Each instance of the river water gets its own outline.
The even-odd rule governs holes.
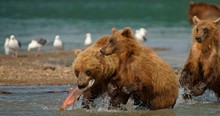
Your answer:
[[[205,115],[203,116],[210,115],[215,116],[219,115],[220,111],[220,104],[215,96],[213,92],[206,91],[204,95],[199,97],[193,98],[193,100],[183,100],[181,94],[184,92],[180,88],[180,93],[175,106],[174,109],[169,109],[154,111],[147,111],[149,110],[141,111],[137,111],[133,109],[135,108],[132,104],[132,99],[124,106],[128,111],[114,110],[108,110],[108,97],[103,96],[96,100],[95,102],[97,106],[89,110],[81,109],[80,104],[81,99],[75,103],[75,107],[69,106],[65,111],[59,111],[58,108],[63,102],[69,93],[61,92],[66,90],[71,87],[73,87],[76,85],[70,85],[68,86],[0,86],[0,90],[8,91],[14,94],[4,94],[0,95],[0,115],[58,115],[77,115],[75,116],[84,115],[95,115],[99,116],[103,115],[116,116],[121,115],[119,116],[147,115],[151,115],[155,116],[156,115],[176,116]],[[50,91],[58,91],[55,93],[50,93]]]
[[[170,50],[164,51],[158,51],[158,54],[168,62],[173,67],[181,69],[185,63],[191,43],[191,26],[187,21],[186,13],[190,1],[184,0],[179,1],[173,0],[166,1],[164,0],[94,0],[46,0],[0,0],[0,47],[0,54],[4,54],[4,51],[3,47],[5,38],[13,34],[21,41],[22,45],[20,52],[26,52],[27,46],[30,41],[35,38],[40,37],[53,41],[55,35],[59,34],[65,46],[65,50],[69,50],[79,48],[83,48],[84,37],[87,32],[91,33],[93,41],[105,34],[111,34],[111,28],[114,27],[121,29],[128,26],[135,30],[141,27],[143,27],[147,29],[149,33],[147,35],[148,41],[143,44],[153,47],[167,48]],[[154,111],[135,111],[132,106],[128,104],[125,107],[130,111],[111,110],[107,110],[103,99],[98,102],[100,107],[88,111],[78,108],[68,108],[68,110],[62,111],[56,110],[68,94],[64,92],[52,93],[47,93],[47,91],[62,91],[75,86],[73,85],[69,86],[66,85],[62,86],[0,86],[0,90],[12,92],[13,94],[0,95],[0,115],[112,115],[110,116],[118,115],[126,116],[141,115],[188,115],[220,115],[220,104],[213,93],[208,91],[203,96],[194,98],[192,101],[184,101],[181,97],[182,90],[180,88],[180,94],[174,109]],[[42,51],[46,51],[53,50],[52,44],[42,47]],[[219,0],[209,0],[210,3],[220,4]],[[206,2],[204,0],[197,0],[197,2],[202,1]]]

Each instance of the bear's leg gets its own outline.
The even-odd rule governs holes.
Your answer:
[[[144,110],[148,108],[148,105],[147,104],[142,102],[141,100],[141,96],[136,92],[134,92],[133,94],[132,92],[131,99],[135,100],[134,101],[134,105],[138,107],[135,108],[135,110]]]
[[[136,108],[134,109],[137,110],[145,110],[149,108],[149,105],[140,101]]]
[[[155,96],[155,98],[149,102],[149,109],[152,110],[167,109],[165,108],[171,109],[173,108],[176,102],[176,98],[177,100],[176,96],[173,95],[175,94],[169,93],[171,94],[167,93],[164,93],[159,96]]]
[[[126,104],[129,98],[130,98],[130,94],[125,93],[121,91],[119,91],[115,97],[114,95],[114,98],[109,101],[111,102],[113,106],[119,106],[121,104]]]
[[[117,96],[116,96],[110,100],[110,102],[111,106],[116,107],[120,107],[121,104],[126,104],[129,98],[129,95],[127,95],[125,96],[124,94],[122,98],[121,94]]]
[[[108,85],[107,88],[108,86],[107,90],[108,96],[111,98],[115,97],[118,93],[119,88],[115,82],[111,81]]]
[[[219,87],[217,92],[215,92],[218,98],[217,100],[220,102],[220,95],[219,91],[220,93],[220,89]]]
[[[92,88],[90,88],[86,90],[83,95],[84,95],[82,103],[82,107],[87,109],[91,109],[89,108],[94,106],[91,106],[94,104],[92,104],[95,99],[101,94],[100,91],[96,91],[96,89]]]
[[[91,101],[86,99],[83,99],[82,104],[82,108],[89,109],[90,109],[91,105]]]
[[[190,92],[190,94],[194,96],[198,96],[203,94],[207,88],[207,84],[203,82],[200,82],[192,88]]]
[[[141,104],[140,95],[139,95],[135,93],[131,95],[131,99],[135,100],[134,101],[134,105],[138,105]]]
[[[120,89],[117,89],[121,91],[117,91],[117,93],[114,97],[113,96],[110,100],[111,107],[112,106],[116,108],[120,107],[122,104],[126,104],[131,95],[132,94],[128,94],[120,90],[122,89],[118,88]]]
[[[126,104],[130,96],[130,95],[122,91],[120,87],[118,87],[118,85],[115,81],[111,81],[108,85],[108,95],[110,98],[110,107],[116,108],[120,107],[121,104]]]
[[[181,72],[181,76],[179,80],[179,81],[182,87],[188,87],[188,85],[190,82],[190,76],[189,71],[184,70]]]
[[[92,104],[95,98],[92,96],[91,95],[90,91],[86,91],[85,93],[84,91],[82,102],[82,108],[89,109],[92,107]]]

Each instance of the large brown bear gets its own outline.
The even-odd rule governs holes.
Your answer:
[[[212,90],[216,93],[219,98],[220,96],[220,84],[219,86],[220,80],[220,30],[217,26],[220,22],[220,18],[214,21],[212,20],[200,20],[198,17],[194,16],[193,20],[194,26],[192,30],[193,44],[189,54],[188,58],[184,67],[182,71],[180,79],[180,83],[186,90],[190,90],[188,94],[195,96],[202,95],[206,89],[208,89]]]
[[[119,31],[113,27],[112,31],[112,35],[109,40],[105,47],[104,47],[99,51],[105,55],[116,55],[119,59],[119,68],[117,74],[114,78],[118,87],[121,88],[124,93],[125,94],[129,95],[133,94],[139,98],[141,102],[146,104],[150,110],[156,110],[166,108],[172,108],[175,104],[176,100],[178,96],[178,82],[174,72],[172,68],[163,60],[157,56],[155,52],[153,52],[150,48],[144,47],[137,41],[133,35],[132,31],[129,27]]]
[[[219,17],[220,17],[220,7],[217,5],[205,3],[195,3],[191,1],[190,3],[190,7],[189,5],[187,16],[188,14],[188,21],[191,23],[193,23],[192,18],[195,16],[199,17],[201,19],[207,19],[211,18],[216,19]]]
[[[110,98],[110,104],[109,108],[113,108],[117,107],[118,108],[120,104],[125,104],[129,98],[130,96],[123,92],[119,86],[118,87],[116,83],[117,81],[113,77],[117,76],[117,69],[119,65],[119,60],[116,55],[112,55],[106,56],[102,55],[99,51],[104,45],[106,45],[110,36],[104,36],[99,39],[93,44],[89,47],[87,48],[83,51],[79,50],[79,49],[75,51],[76,58],[73,64],[73,67],[74,73],[78,79],[77,80],[78,88],[82,89],[87,88],[88,88],[89,81],[93,80],[94,78],[95,82],[94,85],[93,85],[82,94],[84,95],[83,102],[83,107],[89,109],[95,99],[105,93],[107,93]],[[137,99],[134,99],[135,102],[139,103],[139,98],[135,98]]]
[[[112,77],[116,75],[116,69],[118,68],[119,62],[118,58],[114,55],[111,55],[107,57],[103,55],[99,52],[100,48],[102,47],[108,42],[109,36],[104,36],[99,39],[92,45],[87,48],[83,51],[82,52],[78,51],[77,52],[76,58],[74,62],[73,63],[73,70],[75,75],[78,79],[77,78],[78,89],[82,89],[87,87],[89,82],[90,81],[94,79],[95,81],[93,85],[83,93],[84,97],[83,102],[82,104],[84,108],[89,108],[92,104],[94,99],[98,97],[104,93],[109,89],[112,89],[107,86],[110,81]]]

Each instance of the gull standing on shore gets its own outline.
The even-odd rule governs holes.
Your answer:
[[[9,49],[9,50],[13,52],[12,56],[13,58],[17,58],[19,49],[20,49],[21,45],[20,41],[17,40],[14,35],[11,35],[9,41],[8,45]]]
[[[90,33],[86,33],[86,37],[84,43],[85,46],[87,47],[91,45],[92,44],[92,40],[91,35]]]
[[[147,41],[147,38],[144,36],[147,34],[147,30],[144,28],[139,28],[141,29],[137,30],[136,29],[135,36],[137,39],[137,40],[142,42],[143,41]]]
[[[54,40],[53,45],[56,49],[61,50],[59,49],[63,49],[63,44],[61,40],[59,35],[56,35]]]
[[[40,51],[41,47],[48,43],[49,42],[45,39],[41,38],[37,39],[35,39],[30,42],[28,46],[27,51],[30,51],[32,49],[36,49],[36,56],[39,56]]]
[[[8,55],[9,55],[10,51],[9,44],[9,38],[6,38],[5,41],[4,46],[5,54]]]

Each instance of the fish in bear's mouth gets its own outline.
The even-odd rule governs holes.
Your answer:
[[[85,88],[81,89],[80,89],[77,87],[76,87],[73,89],[72,90],[68,96],[64,101],[63,103],[59,108],[59,110],[63,110],[67,107],[66,106],[71,104],[74,105],[76,99],[77,100],[83,93],[83,92],[89,88],[94,84],[95,80],[96,79],[91,79],[93,80],[90,80],[88,84]]]

